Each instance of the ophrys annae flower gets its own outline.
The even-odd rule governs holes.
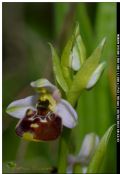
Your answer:
[[[32,82],[31,81],[31,86],[35,89],[36,93],[34,96],[30,96],[23,99],[17,100],[13,102],[9,105],[7,109],[7,113],[14,117],[18,118],[20,119],[16,127],[16,131],[17,135],[25,139],[27,139],[33,141],[45,141],[54,140],[59,137],[62,131],[63,126],[65,126],[69,128],[73,128],[76,124],[77,120],[77,114],[73,107],[65,100],[61,98],[61,95],[59,89],[48,81],[47,79],[39,79],[39,80]]]

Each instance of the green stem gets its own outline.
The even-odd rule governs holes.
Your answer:
[[[69,149],[69,143],[72,130],[64,127],[63,133],[60,140],[59,148],[59,152],[58,167],[58,172],[59,174],[64,173],[66,173],[67,165],[67,160]],[[72,106],[75,107],[74,104],[71,103]]]
[[[58,167],[58,172],[59,174],[64,173],[66,173],[67,164],[67,160],[69,149],[69,141],[71,133],[71,130],[66,128],[64,128],[64,130],[60,140],[59,148],[59,152]]]
[[[73,173],[80,173],[78,174],[82,173],[82,168],[80,164],[81,163],[76,163],[73,168]]]

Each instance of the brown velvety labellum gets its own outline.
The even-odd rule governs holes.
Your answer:
[[[16,127],[16,134],[21,137],[25,138],[26,134],[28,136],[29,134],[29,140],[38,141],[45,141],[54,140],[58,138],[61,133],[62,129],[62,121],[60,117],[48,109],[47,109],[43,107],[39,107],[38,106],[37,111],[27,110],[25,117],[21,120],[18,123]]]

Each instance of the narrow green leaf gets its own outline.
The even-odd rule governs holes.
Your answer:
[[[102,163],[104,159],[108,144],[109,139],[113,129],[115,125],[112,125],[105,133],[102,138],[97,148],[95,153],[89,166],[88,165],[87,173],[98,173],[100,169]]]
[[[68,90],[68,87],[66,82],[63,76],[63,74],[61,68],[60,60],[55,50],[51,44],[49,44],[51,48],[52,54],[53,68],[54,74],[56,79],[58,83],[65,92],[69,91]]]
[[[72,44],[73,36],[72,39],[68,41],[68,42],[63,52],[63,54],[61,58],[61,62],[63,74],[66,81],[68,85],[71,85],[72,81],[72,72],[69,66],[69,57],[72,46]]]
[[[68,100],[72,105],[76,105],[75,104],[82,90],[85,89],[86,86],[90,77],[95,69],[96,69],[99,63],[103,48],[105,41],[105,37],[102,41],[94,51],[91,56],[87,59],[81,68],[77,73],[75,76],[74,80],[68,93],[67,98],[68,96]]]

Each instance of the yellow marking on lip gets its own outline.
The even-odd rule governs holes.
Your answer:
[[[24,134],[23,132],[23,138],[29,140],[33,140],[33,134],[29,132],[25,132]]]
[[[48,108],[53,111],[55,110],[56,102],[54,98],[53,98],[51,94],[44,94],[40,96],[39,99],[39,100],[44,101],[48,100],[50,104],[49,104]]]
[[[27,112],[27,116],[30,116],[33,112],[30,108]]]
[[[45,94],[49,92],[44,88],[40,88],[39,91],[40,93]]]
[[[35,124],[31,124],[30,127],[34,128],[38,128],[40,126],[38,124],[34,123]]]
[[[42,140],[36,139],[33,138],[33,134],[29,132],[26,132],[24,133],[22,138],[30,141],[39,142],[44,142]]]

